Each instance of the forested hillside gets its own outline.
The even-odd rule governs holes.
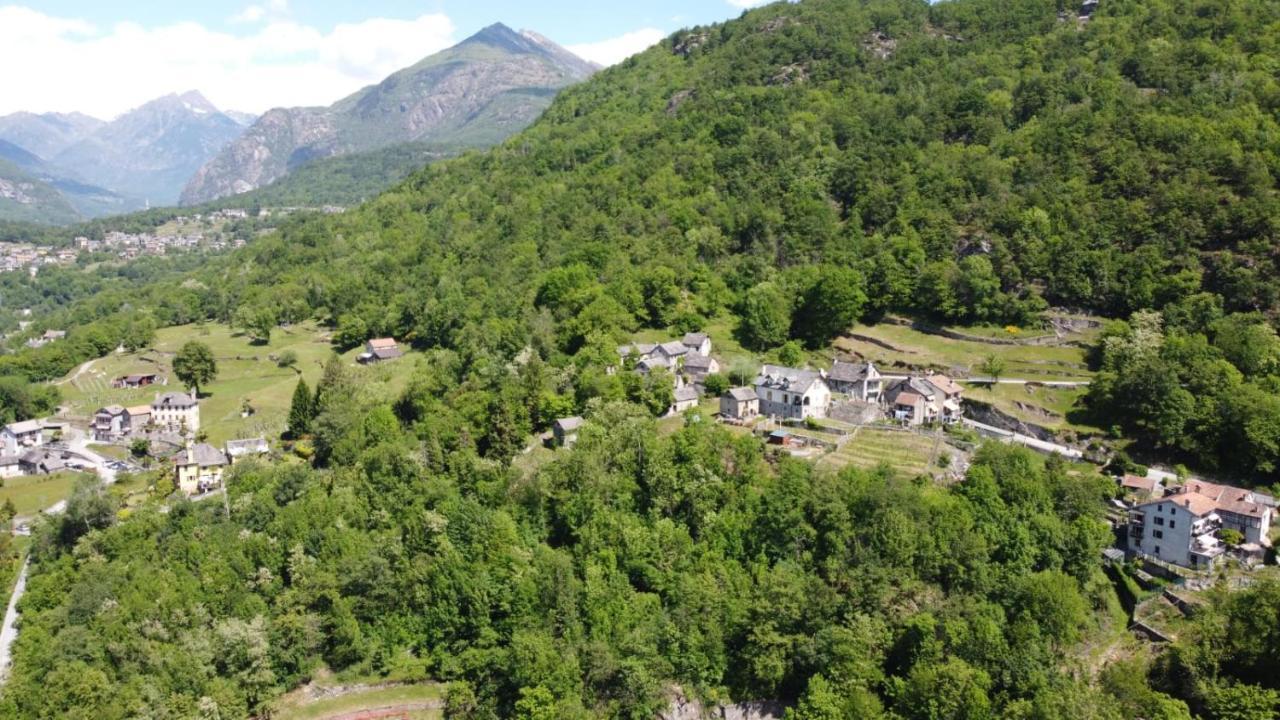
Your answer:
[[[766,457],[759,445],[704,421],[660,434],[632,373],[607,374],[619,341],[638,328],[696,329],[714,315],[735,314],[746,347],[767,350],[792,339],[820,348],[856,321],[895,311],[950,322],[1029,322],[1053,304],[1135,321],[1108,329],[1097,359],[1105,373],[1093,400],[1120,432],[1193,434],[1209,403],[1172,428],[1164,405],[1136,406],[1146,369],[1176,367],[1181,391],[1212,386],[1212,369],[1276,404],[1278,364],[1266,352],[1280,296],[1275,271],[1279,0],[1105,0],[1091,21],[1052,0],[811,0],[767,6],[721,26],[690,29],[560,95],[540,122],[497,149],[436,163],[367,205],[337,218],[303,218],[181,281],[155,283],[67,309],[68,342],[0,359],[0,371],[47,379],[96,346],[112,348],[144,314],[163,324],[254,315],[292,323],[312,317],[332,325],[340,347],[391,334],[426,352],[403,393],[374,395],[336,361],[327,366],[308,428],[314,466],[242,467],[231,476],[229,503],[143,511],[116,525],[110,501],[88,487],[36,537],[37,562],[2,714],[20,718],[245,717],[326,665],[339,671],[404,674],[448,682],[448,717],[651,718],[673,683],[707,698],[797,701],[788,718],[1204,718],[1271,717],[1277,706],[1275,584],[1219,598],[1156,664],[1143,657],[1107,667],[1102,640],[1123,619],[1098,552],[1112,541],[1100,517],[1111,486],[1003,446],[980,450],[964,481],[952,487]],[[575,411],[590,417],[577,448],[530,472],[513,463],[534,432]],[[1280,435],[1262,415],[1202,455],[1280,452]]]

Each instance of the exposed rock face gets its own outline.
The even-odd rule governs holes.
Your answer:
[[[559,89],[590,76],[596,68],[534,32],[515,32],[502,25],[493,25],[453,48],[428,58],[326,108],[273,109],[261,118],[238,140],[194,174],[182,195],[183,204],[196,204],[262,187],[314,160],[372,150],[408,142],[429,142],[459,146],[493,145],[529,125],[543,112]]]
[[[770,701],[749,702],[730,705],[717,705],[707,708],[700,701],[688,698],[680,687],[672,688],[670,705],[667,710],[659,714],[657,720],[782,720],[786,708],[781,703]]]

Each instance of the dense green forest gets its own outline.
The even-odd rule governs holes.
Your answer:
[[[41,528],[14,673],[0,709],[13,718],[245,717],[319,668],[405,672],[449,682],[450,717],[650,717],[673,682],[712,698],[797,700],[789,718],[1270,718],[1277,710],[1280,588],[1265,583],[1242,593],[1223,593],[1157,662],[1139,658],[1092,673],[1082,648],[1112,629],[1118,609],[1098,552],[1112,540],[1100,517],[1111,488],[1009,448],[983,448],[964,482],[952,487],[852,470],[837,474],[766,456],[757,444],[702,422],[662,437],[631,374],[607,375],[616,343],[640,327],[690,329],[730,312],[747,347],[764,350],[792,340],[820,348],[855,321],[897,311],[945,322],[1033,323],[1052,304],[1128,319],[1104,333],[1091,405],[1122,433],[1212,466],[1276,475],[1280,454],[1280,368],[1274,329],[1280,295],[1276,272],[1280,1],[1106,0],[1090,22],[1055,0],[811,0],[767,6],[723,25],[690,29],[560,95],[539,123],[499,148],[433,164],[367,205],[338,217],[305,217],[182,278],[160,278],[68,304],[48,320],[72,328],[68,342],[0,358],[0,372],[38,381],[66,371],[80,358],[161,324],[265,314],[282,323],[314,318],[334,326],[341,347],[390,334],[428,351],[407,391],[395,398],[371,397],[335,363],[326,372],[311,421],[316,467],[242,467],[232,474],[229,504],[142,511],[118,524],[107,496],[83,487],[63,517]],[[579,447],[527,477],[510,465],[532,432],[573,411],[591,418]]]

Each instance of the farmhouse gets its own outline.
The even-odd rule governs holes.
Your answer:
[[[0,432],[0,441],[3,445],[4,455],[18,455],[27,449],[39,446],[44,443],[42,424],[37,420],[29,420],[6,425]]]
[[[1227,530],[1237,531],[1243,537],[1245,546],[1253,546],[1258,549],[1270,545],[1269,533],[1276,502],[1268,496],[1240,488],[1197,481],[1191,481],[1160,498],[1137,505],[1131,510],[1129,522],[1129,546],[1132,551],[1177,565],[1194,569],[1210,569],[1227,550],[1220,533]]]
[[[125,408],[129,416],[129,421],[131,432],[138,432],[147,428],[151,423],[151,407],[148,405],[141,405]]]
[[[201,494],[220,487],[222,483],[224,469],[230,462],[221,450],[204,443],[197,443],[181,451],[173,457],[176,473],[175,483],[178,490],[189,496]]]
[[[882,390],[882,375],[871,362],[855,363],[836,361],[827,375],[827,382],[833,392],[844,394],[863,402],[877,403],[881,400]]]
[[[762,415],[787,419],[825,418],[831,402],[831,392],[821,374],[815,371],[768,365],[764,365],[755,381],[755,391]]]
[[[4,455],[0,457],[0,478],[9,478],[18,476],[22,474],[21,464],[21,457],[14,455]]]
[[[141,374],[134,374],[118,377],[112,381],[112,387],[119,389],[133,389],[145,387],[158,383],[159,377],[157,373],[143,373]]]
[[[752,388],[741,387],[730,389],[720,400],[720,413],[722,417],[738,421],[750,421],[759,416],[760,406],[757,394]]]
[[[687,333],[682,340],[682,344],[689,349],[690,352],[700,354],[704,356],[709,356],[712,351],[712,342],[708,335],[704,333]]]
[[[365,352],[358,356],[357,361],[363,364],[374,364],[399,358],[403,356],[403,351],[399,349],[397,342],[394,338],[380,338],[367,341],[365,348]]]
[[[192,395],[185,393],[165,393],[157,396],[151,405],[151,424],[168,431],[193,435],[199,431],[199,407],[198,400]]]
[[[563,447],[570,447],[577,442],[579,430],[585,422],[583,418],[575,416],[566,418],[558,419],[553,425],[552,429],[556,445]]]

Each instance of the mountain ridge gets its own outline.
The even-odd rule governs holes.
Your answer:
[[[193,175],[182,194],[183,205],[197,204],[265,186],[313,160],[379,149],[408,141],[471,147],[495,144],[531,123],[548,106],[558,89],[590,76],[598,68],[534,32],[518,32],[497,22],[445,50],[421,60],[324,107],[273,108],[265,113],[239,138]]]

